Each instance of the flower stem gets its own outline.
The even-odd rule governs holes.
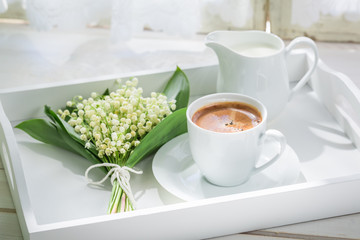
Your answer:
[[[126,194],[121,187],[119,183],[115,180],[113,184],[112,192],[111,197],[109,204],[107,213],[110,214],[122,212],[131,211],[133,210],[133,207]]]

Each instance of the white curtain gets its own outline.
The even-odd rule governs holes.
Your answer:
[[[15,2],[22,2],[22,5],[26,12],[27,19],[32,27],[41,31],[48,31],[54,29],[77,30],[101,23],[106,23],[110,26],[112,39],[116,41],[129,39],[135,34],[146,29],[163,32],[174,35],[190,36],[200,31],[204,24],[212,24],[217,25],[221,21],[231,26],[240,28],[245,26],[249,19],[253,18],[253,9],[252,7],[254,0],[143,0],[103,0],[99,1],[89,0],[0,0],[4,12],[8,5]],[[207,18],[206,22],[203,18]]]
[[[321,15],[329,15],[335,17],[339,17],[343,16],[345,20],[352,22],[360,21],[360,0],[292,0],[292,24],[297,24],[303,27],[309,27],[313,24],[319,21]]]
[[[129,39],[135,34],[146,28],[171,34],[189,36],[203,30],[207,31],[219,27],[247,28],[252,26],[245,25],[254,18],[254,3],[261,0],[144,0],[0,0],[0,13],[5,12],[11,3],[21,2],[31,26],[38,30],[47,31],[54,29],[80,30],[89,26],[105,23],[105,25],[110,26],[112,39],[116,41]],[[360,21],[360,0],[292,0],[292,24],[297,24],[303,27],[309,27],[320,19],[321,15],[341,16],[348,21]],[[219,22],[223,22],[222,26]]]

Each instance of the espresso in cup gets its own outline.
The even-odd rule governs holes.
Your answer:
[[[262,121],[262,117],[260,111],[253,106],[243,102],[217,102],[205,106],[196,111],[192,117],[192,121],[197,125],[202,128],[212,131],[225,133],[240,132],[245,130],[250,129],[256,126]]]
[[[264,105],[256,99],[248,96],[234,93],[217,93],[204,96],[194,101],[188,106],[186,114],[190,149],[192,157],[202,174],[209,182],[219,186],[235,186],[246,182],[250,177],[266,168],[279,159],[283,153],[286,146],[286,139],[279,131],[266,128],[268,114]],[[269,156],[261,165],[257,164],[260,158],[262,151],[262,147],[266,142],[277,142],[279,146],[274,148],[272,153],[277,154]]]

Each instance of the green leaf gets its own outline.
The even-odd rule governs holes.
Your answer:
[[[99,158],[90,151],[84,147],[85,146],[77,142],[66,132],[62,130],[61,129],[58,133],[63,142],[65,142],[72,150],[74,152],[90,161],[94,164],[103,163]],[[102,168],[100,169],[104,170],[106,169]]]
[[[107,88],[102,95],[103,96],[108,96],[110,93],[108,88]]]
[[[57,129],[53,124],[43,119],[31,119],[21,123],[14,127],[22,130],[28,134],[35,139],[42,142],[60,147],[74,152],[72,148],[70,147],[59,137]]]
[[[70,136],[74,141],[83,146],[84,150],[82,151],[90,151],[93,155],[97,156],[97,152],[96,147],[93,143],[89,142],[90,146],[89,149],[85,149],[85,147],[84,147],[86,142],[81,139],[79,134],[75,131],[73,127],[71,126],[64,120],[60,117],[53,111],[51,109],[49,106],[45,106],[45,113],[54,123],[55,124]]]
[[[51,123],[41,119],[36,119],[30,120],[20,123],[17,127],[23,130],[36,139],[45,143],[51,144],[71,151],[80,155],[86,158],[94,163],[101,163],[100,159],[98,158],[96,148],[92,143],[89,149],[85,149],[85,141],[81,140],[79,134],[76,133],[73,127],[70,126],[67,122],[62,119],[54,112],[53,112],[49,106],[45,106],[44,113],[50,118],[53,123]]]
[[[49,106],[45,105],[45,107],[44,111],[47,116],[57,125],[66,132],[68,132],[74,139],[75,140],[81,143],[85,142],[81,140],[79,134],[76,133],[73,127],[72,127],[64,120],[60,117],[53,111],[51,109]]]
[[[171,100],[175,99],[176,101],[176,105],[177,109],[180,109],[188,106],[190,91],[189,82],[187,77],[183,71],[178,67],[177,68],[177,69],[169,80],[163,91],[163,92],[168,98],[168,100]]]
[[[155,127],[142,139],[140,144],[135,148],[133,152],[130,156],[126,163],[127,166],[132,167],[138,163],[139,161],[153,153],[157,150],[164,144],[173,138],[182,134],[187,131],[186,113],[186,108],[183,108],[176,111],[167,117],[162,121]]]
[[[35,139],[44,143],[53,145],[72,152],[78,154],[95,163],[100,163],[102,162],[82,145],[75,141],[62,129],[58,127],[54,124],[43,119],[31,119],[18,124],[15,128],[21,129]]]

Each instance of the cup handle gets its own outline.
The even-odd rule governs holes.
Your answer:
[[[255,167],[254,172],[253,170],[252,174],[255,174],[263,170],[271,165],[279,159],[284,152],[284,151],[286,147],[286,139],[284,135],[279,131],[274,129],[268,129],[260,138],[260,144],[264,144],[264,143],[267,138],[271,138],[278,142],[279,142],[280,146],[279,153],[277,154],[271,159],[262,165],[258,167]]]
[[[286,56],[293,50],[296,45],[302,44],[307,46],[311,48],[313,52],[314,56],[314,61],[312,65],[309,69],[299,81],[296,85],[291,91],[289,99],[293,96],[293,94],[301,88],[307,83],[317,66],[319,56],[318,51],[318,49],[315,43],[312,39],[305,37],[297,37],[289,43],[285,50]]]

